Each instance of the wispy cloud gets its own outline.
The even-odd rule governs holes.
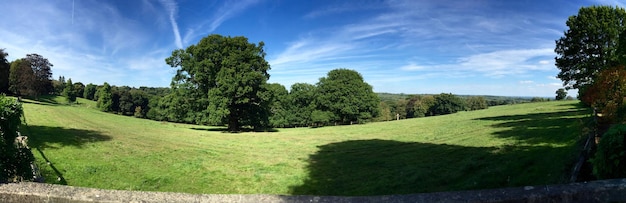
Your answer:
[[[160,0],[160,2],[166,9],[169,14],[169,20],[171,24],[173,32],[175,39],[175,43],[177,47],[178,48],[182,50],[183,46],[178,26],[176,19],[176,16],[178,12],[178,7],[175,1],[173,0]]]
[[[202,22],[196,26],[188,28],[183,40],[184,43],[187,43],[191,40],[193,40],[198,37],[205,34],[210,33],[217,29],[222,23],[231,18],[242,12],[246,9],[255,4],[259,2],[259,0],[244,0],[240,1],[224,1],[222,6],[215,12],[209,20]]]

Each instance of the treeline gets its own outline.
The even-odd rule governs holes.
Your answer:
[[[487,100],[481,96],[473,96],[464,98],[448,93],[442,93],[438,95],[414,95],[406,96],[402,95],[390,97],[390,93],[384,96],[384,100],[380,103],[381,115],[377,120],[382,121],[386,121],[398,119],[416,118],[423,117],[450,114],[462,111],[467,111],[485,109],[489,107]]]

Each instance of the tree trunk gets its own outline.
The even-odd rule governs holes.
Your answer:
[[[229,115],[228,128],[229,131],[232,132],[238,132],[240,130],[239,127],[239,122],[236,115],[233,115],[235,114],[231,112],[231,115]]]

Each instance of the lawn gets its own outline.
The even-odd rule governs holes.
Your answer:
[[[61,98],[50,98],[40,102],[29,100],[24,105],[27,126],[22,127],[23,133],[29,135],[29,144],[48,183],[111,189],[200,193],[241,194],[373,195],[398,194],[563,183],[567,178],[578,151],[582,126],[591,112],[574,101],[533,103],[492,107],[486,110],[463,112],[451,115],[358,125],[309,128],[278,129],[274,132],[223,133],[221,128],[152,121],[100,112],[94,108],[95,102],[79,99],[79,105],[64,105]]]

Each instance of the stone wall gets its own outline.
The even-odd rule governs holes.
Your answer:
[[[0,202],[7,202],[346,202],[464,202],[626,202],[626,179],[614,179],[562,185],[534,186],[485,190],[399,195],[371,196],[361,197],[321,196],[253,195],[190,194],[166,192],[153,192],[108,190],[36,183],[26,183],[4,184],[0,185]]]

